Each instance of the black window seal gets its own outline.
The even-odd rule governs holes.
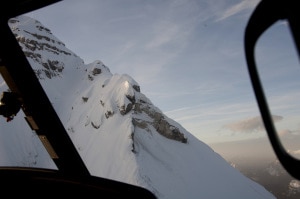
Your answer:
[[[299,7],[296,0],[261,0],[253,12],[246,26],[244,38],[244,47],[247,65],[252,85],[256,98],[263,121],[270,141],[274,151],[278,159],[289,174],[297,179],[300,179],[300,161],[289,154],[285,149],[281,143],[273,123],[269,108],[259,76],[255,60],[255,45],[262,34],[271,26],[276,22],[280,20],[287,20],[299,57],[300,41],[299,21],[300,17]]]

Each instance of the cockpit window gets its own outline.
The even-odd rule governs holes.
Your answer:
[[[66,132],[90,173],[97,176],[146,187],[161,197],[164,186],[169,187],[168,195],[174,197],[172,188],[179,184],[183,187],[187,185],[179,180],[186,177],[194,180],[187,192],[198,193],[194,186],[204,175],[199,170],[212,172],[208,162],[212,159],[215,164],[228,165],[241,173],[259,184],[278,197],[282,194],[297,196],[300,192],[290,192],[289,185],[297,190],[298,181],[290,176],[278,163],[267,137],[250,81],[244,54],[244,30],[250,15],[259,1],[255,0],[235,2],[199,1],[195,0],[158,2],[114,1],[84,1],[66,0],[26,14],[12,18],[7,22],[42,87],[45,91]],[[17,102],[13,113],[6,114],[4,98],[0,104],[0,157],[0,166],[34,167],[56,169],[55,158],[59,158],[55,152],[46,147],[48,141],[36,133],[29,118],[24,113]],[[286,113],[298,113],[289,102],[296,100],[277,94],[275,99],[273,119],[282,131],[282,138],[288,141],[299,139],[297,123],[290,129],[290,120],[297,121],[297,116],[291,117]],[[276,44],[273,37],[268,37],[267,44],[258,48],[259,53],[266,49],[269,53],[260,53],[262,61],[270,60],[269,65],[276,66],[280,53],[286,55],[285,59],[289,61],[289,55],[285,49],[291,48],[281,38],[286,34],[283,23],[273,29],[276,33]],[[283,85],[275,79],[283,72],[296,76],[280,66],[274,70],[267,70],[266,75],[272,79],[271,84],[279,86],[285,91],[298,84]],[[13,94],[0,76],[0,90],[3,95]],[[284,179],[280,185],[271,184],[276,179]],[[161,173],[166,173],[166,181],[161,180]],[[295,90],[291,90],[293,97],[298,95]],[[275,51],[269,44],[278,45]],[[222,156],[215,159],[216,152]],[[207,180],[212,184],[216,180]],[[209,173],[206,178],[212,179]],[[298,147],[292,150],[298,152]],[[267,59],[265,55],[274,59]]]

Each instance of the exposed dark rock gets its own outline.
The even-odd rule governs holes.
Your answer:
[[[104,103],[101,99],[100,101],[101,105],[104,107],[105,104]]]
[[[121,114],[121,115],[125,115],[126,114],[132,110],[133,104],[132,103],[128,103],[127,106],[123,105],[119,108],[119,110]]]
[[[95,76],[99,74],[101,74],[101,69],[99,68],[94,68],[92,72],[93,75]]]
[[[135,102],[135,96],[134,95],[132,96],[130,95],[126,95],[126,97],[128,100],[134,104]]]
[[[94,76],[96,76],[100,74],[101,74],[102,70],[99,68],[94,68],[90,73],[89,75],[88,73],[88,79],[92,81],[94,80]]]
[[[88,101],[88,97],[82,97],[83,102],[87,102]]]
[[[65,44],[58,40],[52,38],[50,35],[52,35],[51,31],[47,28],[41,25],[36,20],[36,27],[35,25],[37,31],[32,32],[30,31],[23,30],[25,34],[21,34],[17,32],[21,31],[16,26],[12,26],[12,30],[24,53],[26,57],[35,62],[43,66],[45,69],[39,69],[33,68],[38,78],[41,79],[46,78],[44,77],[50,78],[61,75],[61,73],[64,69],[64,63],[60,61],[47,58],[43,58],[39,51],[47,51],[59,55],[63,54],[66,55],[78,57],[78,56],[72,53],[65,49]],[[9,20],[10,24],[18,23],[20,21],[15,18]],[[99,72],[98,70],[95,70],[94,73],[95,74]]]
[[[88,74],[88,79],[92,81],[94,80],[94,77],[92,75]]]
[[[134,87],[132,88],[138,92],[140,92],[140,86],[136,85],[131,86]]]
[[[141,103],[135,103],[134,111],[138,113],[142,113],[143,112],[147,114],[153,121],[151,122],[141,121],[137,119],[133,119],[133,125],[138,127],[144,129],[148,128],[148,125],[152,125],[157,131],[160,134],[165,137],[169,139],[175,140],[183,143],[187,143],[187,138],[185,138],[184,134],[180,132],[180,130],[176,127],[170,124],[169,123],[165,118],[162,113],[153,110],[148,104],[144,102],[143,104]]]
[[[112,111],[107,111],[105,114],[105,115],[107,119],[112,116],[113,116],[114,112]]]
[[[99,129],[100,127],[100,125],[95,125],[92,121],[91,124],[95,129]]]

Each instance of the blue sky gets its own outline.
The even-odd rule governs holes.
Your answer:
[[[201,0],[121,0],[93,0],[86,1],[74,0],[66,0],[27,15],[38,20],[52,31],[67,47],[78,55],[87,63],[100,60],[109,67],[112,73],[125,73],[131,76],[140,84],[142,92],[158,107],[168,116],[176,121],[201,140],[208,143],[244,139],[265,136],[248,74],[245,59],[243,45],[244,29],[252,11],[257,4],[259,0],[226,0],[222,1],[212,0],[207,1]],[[272,98],[272,105],[276,121],[281,125],[279,130],[283,132],[297,132],[299,128],[298,111],[296,107],[297,98],[300,94],[297,90],[299,86],[296,80],[298,63],[296,55],[291,59],[291,43],[285,23],[279,23],[275,27],[271,36],[261,40],[262,45],[257,48],[259,64],[273,67],[271,68],[262,67]],[[284,69],[286,65],[291,66],[291,74]],[[290,81],[281,81],[286,78]],[[290,121],[294,122],[291,126]]]

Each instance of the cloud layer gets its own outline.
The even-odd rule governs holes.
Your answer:
[[[248,133],[250,133],[262,131],[265,129],[264,126],[262,119],[260,116],[255,116],[257,117],[250,118],[232,123],[223,126],[225,128],[233,132]],[[272,116],[274,123],[282,120],[284,118],[281,116],[274,115]]]

